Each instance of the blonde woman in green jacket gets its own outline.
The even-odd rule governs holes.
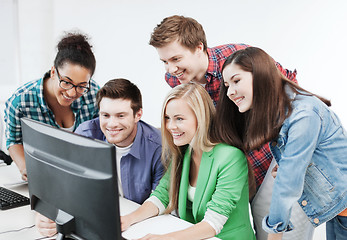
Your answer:
[[[213,127],[213,120],[215,109],[211,99],[203,87],[195,83],[189,83],[177,86],[170,91],[164,103],[162,111],[162,158],[167,160],[166,165],[168,170],[151,196],[134,212],[121,218],[123,231],[136,222],[161,214],[176,211],[179,217],[194,224],[194,225],[186,229],[162,235],[147,234],[141,240],[166,239],[203,239],[216,236],[222,239],[234,240],[253,240],[255,237],[250,223],[248,207],[248,170],[246,157],[240,149],[224,144],[212,143],[210,134]]]

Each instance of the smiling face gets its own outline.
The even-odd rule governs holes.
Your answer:
[[[163,47],[156,48],[160,58],[165,65],[165,70],[172,75],[177,77],[180,83],[187,83],[191,81],[202,83],[206,83],[205,74],[207,70],[208,66],[208,59],[207,54],[203,51],[204,48],[202,43],[193,51],[185,47],[176,40],[168,44]]]
[[[197,127],[197,120],[195,114],[185,100],[181,99],[171,99],[167,104],[165,111],[165,127],[173,137],[173,141],[176,146],[182,146],[188,144],[190,144],[192,140],[195,135]]]
[[[61,106],[66,107],[71,105],[73,101],[74,101],[83,95],[76,92],[76,89],[74,88],[67,90],[60,87],[60,82],[61,80],[65,82],[74,84],[76,86],[88,87],[89,81],[91,77],[90,70],[75,64],[67,63],[57,70],[54,66],[51,71],[51,76],[54,82],[51,89],[52,93],[55,97],[57,101]]]
[[[141,119],[142,113],[142,108],[134,115],[133,111],[131,107],[131,100],[119,98],[115,99],[104,97],[100,102],[100,113],[99,111],[100,119],[100,127],[106,138],[108,142],[117,146],[122,147],[126,147],[130,145],[134,140],[136,135],[137,129],[137,122]]]
[[[252,108],[253,94],[253,77],[251,72],[244,71],[239,65],[232,63],[224,68],[223,73],[224,84],[227,89],[227,96],[237,105],[240,112],[243,113],[247,111]]]

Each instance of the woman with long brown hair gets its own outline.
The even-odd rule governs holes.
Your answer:
[[[273,189],[269,214],[263,220],[263,228],[266,232],[270,233],[268,239],[282,239],[282,232],[288,232],[299,226],[291,225],[290,218],[293,205],[297,201],[314,227],[327,221],[327,240],[344,239],[347,234],[347,163],[346,159],[347,151],[347,133],[341,124],[337,116],[329,109],[330,101],[309,92],[300,87],[286,78],[278,71],[269,55],[259,48],[250,47],[232,54],[226,61],[223,67],[223,83],[221,87],[221,97],[217,107],[217,130],[227,142],[241,148],[246,152],[256,149],[270,141],[270,149],[279,167]]]

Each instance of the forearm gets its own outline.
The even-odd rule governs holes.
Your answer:
[[[156,216],[158,215],[159,211],[157,207],[152,202],[146,201],[148,202],[144,202],[138,209],[131,213],[127,215],[121,217],[122,227],[122,231],[126,230],[128,227],[136,223],[151,217]]]
[[[26,179],[26,166],[24,154],[24,149],[22,144],[17,144],[10,146],[8,150],[11,157],[17,166],[24,179],[24,175]]]
[[[172,238],[175,239],[188,239],[192,240],[197,239],[202,239],[214,237],[216,233],[212,226],[208,223],[204,221],[202,221],[190,227],[180,231],[174,232],[167,234],[167,236]]]
[[[268,240],[281,240],[283,235],[283,233],[279,233],[275,234],[276,233],[271,233],[269,234],[268,235]]]

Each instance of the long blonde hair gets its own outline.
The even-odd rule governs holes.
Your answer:
[[[162,107],[161,122],[162,146],[162,160],[165,167],[170,171],[169,202],[165,213],[169,213],[172,211],[177,209],[178,205],[178,196],[181,177],[182,163],[185,151],[191,151],[191,149],[204,151],[208,151],[216,144],[211,142],[210,134],[213,123],[213,118],[215,114],[215,108],[209,95],[203,87],[196,83],[188,83],[179,85],[172,89],[167,96]],[[197,121],[197,128],[194,136],[189,146],[177,146],[174,144],[172,136],[166,127],[165,115],[167,103],[174,99],[181,99],[185,100],[195,114]]]

